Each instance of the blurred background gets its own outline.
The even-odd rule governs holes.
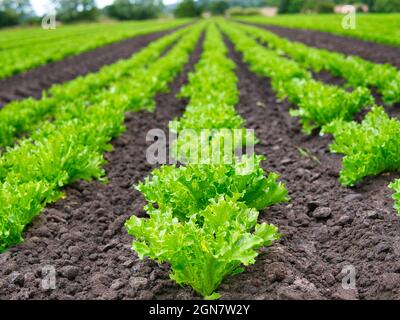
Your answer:
[[[354,5],[359,12],[383,13],[400,12],[400,0],[358,0],[354,1],[332,0],[197,0],[185,0],[179,1],[171,0],[51,0],[0,0],[0,27],[7,27],[21,25],[39,24],[44,15],[56,12],[58,22],[67,23],[112,20],[142,20],[163,17],[194,17],[218,15],[238,16],[253,15],[275,16],[281,14],[289,14],[304,13],[308,14],[325,13],[343,13],[345,5]]]

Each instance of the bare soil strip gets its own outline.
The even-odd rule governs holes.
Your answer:
[[[335,35],[329,33],[311,30],[295,29],[269,25],[253,24],[270,31],[282,37],[288,38],[290,40],[301,42],[314,47],[340,52],[349,55],[355,55],[368,60],[378,63],[388,63],[400,68],[400,48],[380,44],[373,42],[368,42],[354,38]]]
[[[155,33],[124,40],[90,51],[75,56],[69,57],[61,61],[54,62],[6,79],[0,80],[0,107],[12,101],[32,97],[39,99],[42,95],[43,91],[50,88],[52,85],[66,82],[87,74],[97,72],[102,66],[113,64],[119,60],[129,58],[136,52],[145,47],[153,41],[178,29],[177,28],[169,30]]]

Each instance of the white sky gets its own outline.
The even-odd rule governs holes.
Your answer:
[[[31,0],[32,5],[34,9],[38,15],[43,15],[50,11],[52,7],[51,6],[51,1],[49,0]],[[110,4],[114,1],[112,0],[96,0],[98,6],[101,8]],[[168,4],[175,3],[178,1],[176,0],[163,0],[164,4]]]

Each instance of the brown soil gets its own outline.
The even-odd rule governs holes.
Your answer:
[[[286,183],[292,199],[289,203],[272,207],[261,214],[260,220],[276,224],[283,234],[283,238],[272,247],[263,251],[256,263],[240,275],[226,280],[219,291],[225,299],[400,299],[400,247],[399,224],[387,186],[396,176],[392,174],[369,179],[352,189],[341,187],[338,182],[338,172],[340,168],[340,157],[328,152],[329,137],[306,136],[301,133],[298,120],[288,115],[289,103],[277,103],[269,82],[251,73],[230,44],[231,56],[238,65],[240,100],[237,110],[247,121],[246,127],[255,129],[259,142],[256,152],[267,156],[265,170],[279,172]],[[145,133],[152,128],[166,129],[168,120],[181,114],[186,102],[175,99],[175,94],[186,80],[186,73],[198,58],[201,51],[198,47],[184,73],[171,85],[172,93],[158,95],[156,113],[129,114],[126,120],[127,133],[114,141],[114,151],[106,155],[110,162],[106,168],[109,180],[108,186],[97,183],[78,183],[66,189],[66,198],[45,211],[25,233],[26,242],[0,255],[0,299],[187,299],[198,299],[191,289],[179,287],[168,278],[168,265],[159,266],[150,260],[140,261],[130,250],[131,239],[123,228],[124,221],[133,213],[143,215],[144,199],[131,186],[144,178],[153,169],[145,161]],[[42,266],[53,265],[57,271],[57,290],[47,291],[41,289]],[[344,266],[354,266],[356,274],[356,290],[342,289],[343,270]],[[305,150],[312,156],[301,155],[298,148]]]
[[[49,89],[52,85],[66,82],[87,74],[96,72],[103,66],[112,64],[122,59],[126,59],[130,57],[136,52],[148,45],[151,42],[177,29],[172,30],[164,31],[124,40],[90,51],[75,56],[69,57],[61,61],[54,62],[6,79],[0,80],[0,107],[14,100],[19,100],[29,97],[40,98],[44,90]]]

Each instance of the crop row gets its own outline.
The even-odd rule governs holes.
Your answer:
[[[135,90],[126,90],[123,97],[119,97],[114,94],[105,95],[101,101],[90,104],[85,104],[78,100],[74,103],[67,104],[59,110],[57,117],[53,122],[46,122],[28,138],[20,140],[18,144],[12,148],[8,148],[0,160],[0,252],[12,245],[22,241],[22,233],[26,225],[37,215],[42,211],[46,204],[56,201],[62,196],[61,188],[66,185],[78,180],[100,179],[106,181],[102,167],[105,163],[103,152],[112,150],[109,141],[123,132],[124,115],[126,111],[135,111],[147,107],[156,93],[168,89],[168,83],[182,70],[195,46],[199,36],[204,27],[201,23],[192,27],[167,54],[160,58],[152,60],[147,66],[138,65],[136,72],[132,69],[132,77],[127,81],[121,81],[130,86],[134,86]],[[136,57],[140,60],[149,52],[153,52],[154,46],[142,50]]]
[[[384,101],[389,104],[400,102],[400,71],[392,65],[386,64],[376,64],[355,56],[347,56],[343,54],[326,50],[311,47],[298,42],[293,42],[278,36],[272,33],[253,26],[242,26],[242,30],[244,30],[252,37],[265,44],[270,48],[281,52],[289,56],[306,68],[311,68],[314,72],[327,71],[335,76],[346,79],[348,86],[357,87],[361,86],[366,87],[376,88],[378,93],[382,95]],[[240,25],[235,24],[236,28]]]
[[[341,26],[344,20],[343,15],[334,14],[312,15],[307,14],[301,15],[280,15],[276,17],[269,18],[265,17],[239,17],[238,20],[254,23],[266,24],[292,28],[307,29],[327,32],[344,36],[396,46],[400,46],[400,40],[398,32],[400,28],[400,14],[375,14],[357,14],[357,16],[346,21],[355,23],[356,28],[345,28]]]
[[[340,88],[323,84],[310,79],[309,72],[296,62],[285,58],[277,53],[260,45],[243,31],[242,27],[235,25],[235,29],[230,23],[221,22],[220,24],[224,31],[234,43],[236,47],[243,55],[244,59],[257,74],[271,78],[273,87],[280,98],[287,98],[293,104],[299,106],[298,110],[291,111],[291,115],[300,117],[305,132],[309,133],[316,128],[321,128],[323,133],[331,133],[336,140],[331,146],[332,152],[344,154],[343,167],[340,173],[340,182],[346,186],[353,186],[365,177],[387,172],[400,170],[400,143],[398,138],[400,134],[400,121],[396,119],[390,119],[382,107],[374,106],[362,123],[352,122],[352,117],[363,108],[373,104],[373,99],[365,88],[357,88],[352,93],[344,92]],[[390,186],[397,192],[394,196],[396,203],[396,208],[400,214],[399,201],[399,182],[397,181]]]
[[[253,155],[246,155],[241,158],[233,157],[228,161],[226,157],[212,158],[222,145],[233,143],[228,138],[227,133],[235,129],[242,133],[244,121],[234,110],[239,95],[234,63],[226,57],[227,49],[215,24],[210,24],[207,30],[202,56],[194,72],[190,74],[189,83],[182,90],[180,95],[189,98],[190,102],[181,119],[171,122],[171,129],[178,134],[176,156],[186,163],[179,166],[165,165],[155,171],[138,187],[148,202],[146,210],[150,218],[140,218],[133,216],[126,224],[127,231],[134,237],[133,248],[141,258],[148,257],[161,263],[168,262],[172,266],[171,278],[179,284],[189,285],[198,293],[208,299],[215,299],[220,296],[215,291],[226,277],[234,275],[244,271],[242,267],[254,263],[260,247],[267,246],[280,237],[276,226],[257,223],[259,211],[269,206],[287,200],[287,191],[283,184],[277,182],[278,174],[272,173],[266,178],[260,164],[264,157]],[[200,162],[185,152],[190,149],[197,155],[200,150],[212,150],[212,145],[218,145],[215,150],[205,152]],[[191,131],[191,139],[187,139],[186,130]],[[230,156],[235,151],[231,147]],[[205,128],[208,134],[203,135]]]
[[[349,120],[358,112],[369,105],[373,104],[373,98],[370,92],[367,88],[359,87],[352,92],[348,92],[339,87],[327,84],[313,79],[311,73],[302,65],[294,61],[282,56],[277,52],[264,47],[251,37],[244,30],[245,26],[241,26],[226,22],[221,22],[220,24],[223,30],[231,39],[234,42],[236,49],[243,53],[243,58],[250,66],[252,71],[263,76],[271,78],[272,85],[279,99],[287,99],[299,109],[291,110],[291,115],[300,117],[303,129],[306,133],[310,133],[315,129],[320,128],[325,125],[338,118]]]
[[[148,34],[174,28],[182,25],[188,22],[188,20],[172,20],[168,21],[154,23],[154,21],[116,24],[97,24],[96,29],[89,25],[80,25],[79,30],[75,28],[69,29],[67,26],[67,31],[63,31],[64,27],[54,30],[41,30],[41,32],[33,30],[24,30],[24,34],[32,32],[35,36],[32,39],[26,38],[21,44],[16,31],[17,38],[13,47],[13,33],[7,32],[8,40],[0,43],[0,61],[2,61],[0,72],[0,79],[34,68],[47,63],[60,60],[68,56],[75,55],[96,48],[124,39]]]
[[[68,108],[68,104],[90,104],[96,101],[101,101],[100,97],[111,94],[123,85],[129,85],[133,78],[141,74],[141,69],[145,69],[152,61],[160,57],[164,51],[172,45],[182,36],[188,31],[185,28],[180,30],[153,42],[144,50],[137,54],[133,58],[126,60],[122,60],[116,63],[102,68],[99,72],[80,77],[66,83],[52,86],[43,96],[40,100],[30,98],[20,101],[15,101],[3,107],[0,111],[0,147],[5,147],[13,144],[18,137],[31,131],[40,126],[46,121],[51,118],[57,118],[57,114],[64,108]]]

